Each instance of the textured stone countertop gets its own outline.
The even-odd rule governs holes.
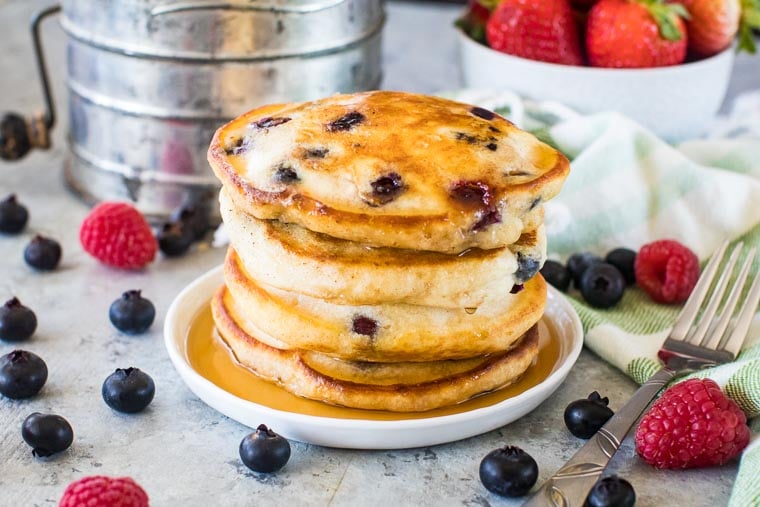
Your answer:
[[[49,366],[49,381],[39,396],[26,402],[0,398],[0,507],[55,505],[67,483],[86,475],[99,474],[134,477],[148,492],[154,506],[330,505],[520,505],[520,500],[505,500],[485,491],[478,478],[478,463],[488,451],[506,444],[520,445],[539,462],[541,481],[552,473],[583,444],[564,429],[562,414],[567,403],[600,388],[616,410],[636,389],[632,381],[585,350],[563,386],[531,414],[503,428],[475,438],[429,448],[373,452],[330,449],[294,442],[291,460],[279,474],[259,476],[248,471],[238,459],[238,443],[250,430],[209,408],[185,387],[169,361],[161,337],[162,321],[173,298],[190,281],[222,261],[221,250],[198,251],[178,260],[159,260],[143,273],[124,273],[105,268],[87,256],[78,245],[77,230],[88,209],[65,189],[61,178],[64,126],[55,129],[53,150],[34,153],[19,163],[0,162],[0,197],[15,191],[31,212],[30,226],[21,237],[0,237],[0,300],[16,295],[38,313],[39,331],[23,347],[40,354]],[[449,26],[458,9],[430,4],[389,3],[386,37],[385,87],[427,92],[459,86],[454,39]],[[656,471],[635,457],[630,437],[611,465],[611,471],[624,475],[635,485],[640,507],[677,505],[716,506],[727,503],[736,465],[698,471],[676,472]],[[45,3],[27,0],[0,0],[0,38],[3,48],[0,60],[0,110],[34,111],[41,101],[26,28],[30,12]],[[138,366],[153,376],[158,390],[154,401],[146,412],[128,417],[111,411],[101,400],[100,385],[116,367]],[[58,413],[71,421],[76,437],[71,449],[50,459],[35,459],[20,437],[23,418],[35,411]],[[157,305],[157,319],[150,333],[135,338],[115,333],[107,318],[108,307],[123,291],[138,288]],[[23,247],[35,231],[60,239],[64,254],[61,268],[44,275],[32,272],[22,261]],[[44,30],[60,109],[66,106],[62,89],[63,37],[56,23],[48,23]],[[733,81],[732,90],[741,89],[751,82],[740,76]],[[0,342],[0,355],[11,351],[14,345]]]

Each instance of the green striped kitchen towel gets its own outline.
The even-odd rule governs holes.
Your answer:
[[[572,170],[560,195],[545,206],[550,258],[564,260],[573,252],[590,251],[603,255],[609,250],[621,246],[637,249],[650,241],[666,238],[676,239],[688,246],[704,261],[725,238],[760,246],[760,133],[747,133],[741,138],[694,140],[674,148],[626,117],[611,112],[584,117],[556,103],[536,103],[523,100],[511,93],[465,90],[447,95],[459,100],[496,110],[565,153],[572,161]],[[572,292],[568,297],[583,321],[586,346],[641,384],[658,368],[656,353],[676,318],[678,308],[654,303],[638,288],[626,291],[621,302],[613,309],[599,310],[590,307]],[[742,352],[735,362],[701,372],[717,381],[727,394],[736,401],[752,420],[753,440],[742,456],[730,503],[731,507],[760,506],[760,337],[760,317],[756,317]],[[760,117],[760,106],[754,113]],[[757,272],[760,261],[752,269]]]

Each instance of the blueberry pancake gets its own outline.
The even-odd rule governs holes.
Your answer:
[[[316,233],[295,224],[287,224],[274,220],[259,220],[235,208],[224,189],[220,196],[221,212],[232,247],[237,251],[241,263],[251,278],[262,284],[339,304],[362,305],[402,303],[460,309],[479,307],[493,293],[506,290],[532,277],[540,268],[545,258],[546,241],[543,225],[534,231],[524,232],[515,244],[505,247],[486,250],[474,248],[458,255],[435,252],[373,247]]]
[[[284,342],[289,348],[309,350],[344,359],[383,362],[408,361],[431,361],[466,358],[506,350],[540,319],[546,303],[546,285],[540,275],[533,276],[519,293],[511,295],[509,286],[493,292],[478,308],[444,308],[406,304],[340,305],[316,298],[259,284],[253,280],[242,265],[234,249],[230,248],[225,262],[224,275],[231,302],[244,330],[275,346]]]
[[[244,319],[237,314],[234,306],[229,307],[230,297],[223,287],[212,300],[212,310],[219,334],[228,346],[237,361],[261,377],[276,383],[293,394],[331,404],[356,408],[403,412],[424,411],[461,402],[481,394],[501,388],[515,382],[534,361],[538,352],[538,332],[536,326],[532,326],[507,350],[486,356],[453,361],[435,361],[427,363],[404,363],[390,364],[341,361],[308,351],[280,349],[264,343],[240,324]]]
[[[347,95],[338,95],[307,103],[271,105],[255,109],[217,130],[209,150],[209,162],[237,208],[259,219],[277,219],[337,238],[374,246],[455,253],[474,247],[486,249],[505,247],[515,242],[525,230],[535,230],[544,219],[539,205],[557,194],[570,168],[565,156],[491,111],[440,98],[399,92],[378,91]]]

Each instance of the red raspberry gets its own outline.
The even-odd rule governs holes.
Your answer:
[[[634,267],[637,284],[656,302],[670,304],[684,302],[690,295],[700,275],[700,268],[697,256],[689,249],[675,240],[659,240],[643,246],[636,256]]]
[[[146,492],[132,479],[127,477],[115,478],[104,476],[89,476],[76,481],[68,485],[59,503],[59,507],[149,507],[149,501]]]
[[[145,219],[139,211],[127,203],[113,202],[104,202],[94,208],[82,223],[80,230],[80,241],[85,251],[102,262],[113,267],[128,269],[137,269],[143,267],[154,259],[157,249],[157,243],[150,227]]]
[[[721,465],[738,455],[748,445],[750,434],[745,415],[735,402],[726,397],[716,383],[709,379],[691,379],[675,385],[667,390],[652,406],[642,419],[635,435],[636,448],[639,455],[647,462],[658,468],[689,468]]]

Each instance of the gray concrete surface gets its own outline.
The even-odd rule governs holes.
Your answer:
[[[40,396],[28,401],[0,400],[0,507],[55,505],[67,483],[86,475],[97,474],[133,476],[147,491],[154,506],[332,505],[341,506],[372,505],[476,506],[519,505],[520,500],[503,499],[487,492],[478,481],[478,464],[488,451],[506,444],[521,446],[538,460],[541,480],[549,476],[583,443],[568,434],[561,420],[565,404],[597,388],[610,397],[613,408],[619,407],[635,389],[633,382],[585,350],[563,386],[534,412],[519,421],[485,435],[431,448],[375,452],[338,450],[294,443],[290,463],[277,475],[259,476],[246,470],[237,457],[238,442],[249,430],[207,407],[184,386],[165,353],[160,329],[169,303],[188,282],[221,262],[223,251],[199,251],[179,260],[159,260],[143,273],[125,273],[105,268],[87,256],[78,245],[77,230],[88,209],[64,189],[61,177],[65,124],[56,129],[52,151],[34,153],[21,162],[0,164],[0,197],[15,191],[31,211],[30,227],[21,237],[0,237],[0,300],[16,295],[38,313],[39,331],[24,347],[44,357],[50,370],[49,381]],[[390,4],[386,41],[386,87],[429,92],[458,85],[453,36],[448,28],[457,8],[421,4]],[[637,459],[629,438],[610,468],[634,483],[641,507],[680,505],[717,507],[726,503],[736,470],[734,465],[698,471],[667,472],[654,470]],[[25,0],[0,0],[0,110],[33,111],[41,102],[26,29],[28,16],[44,2]],[[130,417],[112,412],[100,398],[100,384],[115,367],[138,366],[153,376],[157,386],[157,396],[147,412]],[[76,433],[71,449],[51,459],[35,459],[19,435],[22,420],[33,411],[55,412],[69,419]],[[107,318],[108,306],[123,290],[139,288],[157,305],[158,317],[149,335],[126,338],[113,330]],[[22,261],[22,249],[35,231],[60,239],[64,252],[62,267],[51,274],[32,273]],[[63,58],[62,35],[54,22],[44,29],[61,113],[65,119],[61,82]],[[737,74],[732,90],[745,86],[758,87],[758,74]],[[11,351],[15,346],[0,342],[0,355]]]

